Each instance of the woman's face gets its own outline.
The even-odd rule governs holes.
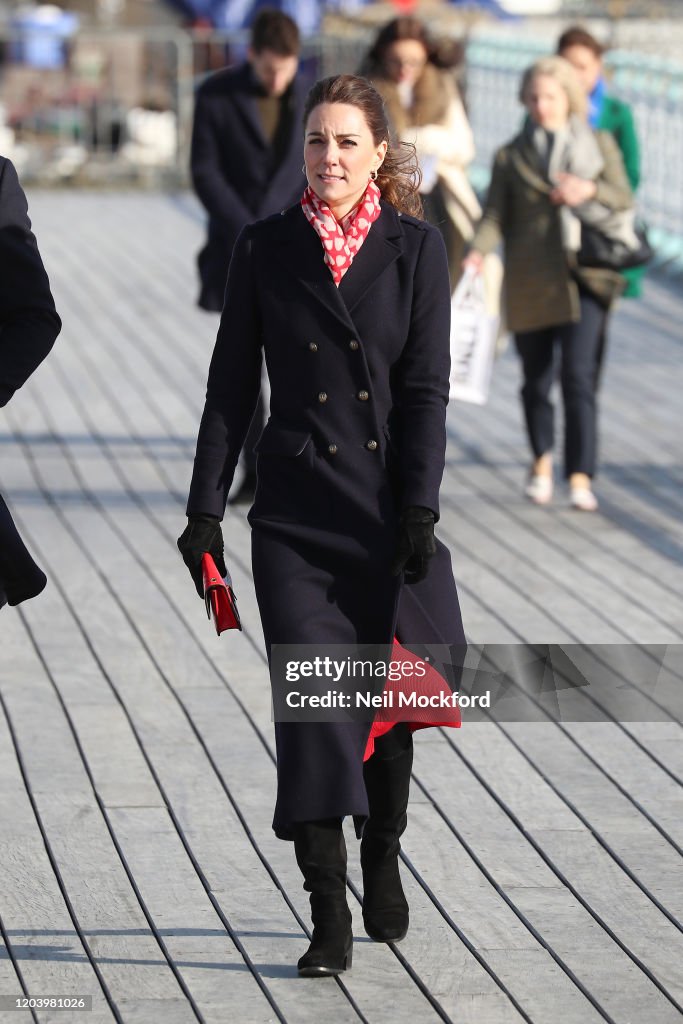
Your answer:
[[[424,46],[419,40],[407,39],[396,41],[390,44],[385,51],[384,63],[386,72],[391,80],[397,83],[407,83],[412,86],[417,82],[427,62],[427,52]]]
[[[581,45],[572,45],[562,51],[561,56],[572,64],[581,83],[587,94],[592,92],[603,71],[602,60],[588,47]]]
[[[569,99],[565,90],[555,78],[547,75],[538,75],[530,82],[526,97],[526,106],[530,116],[534,122],[549,131],[555,131],[561,128],[566,124],[569,117]]]
[[[329,206],[338,221],[349,213],[364,194],[372,172],[379,169],[387,150],[387,142],[375,143],[362,110],[354,105],[338,103],[323,103],[313,109],[308,119],[305,130],[304,153],[306,176],[313,191]]]

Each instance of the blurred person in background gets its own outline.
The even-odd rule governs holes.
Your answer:
[[[198,258],[201,287],[198,303],[202,309],[221,312],[229,264],[236,238],[245,225],[279,212],[299,199],[305,183],[301,163],[300,134],[305,91],[298,76],[300,37],[296,22],[280,11],[263,8],[254,19],[246,62],[235,68],[223,69],[207,78],[198,89],[191,146],[191,172],[195,191],[208,213],[208,239]],[[242,455],[244,479],[234,501],[251,502],[255,487],[255,459],[253,448],[265,423],[265,400],[261,397]]]
[[[49,353],[61,329],[61,321],[56,311],[47,276],[31,229],[26,198],[12,163],[0,156],[0,314],[0,407],[5,406]],[[45,575],[36,564],[21,539],[4,500],[0,497],[0,607],[6,603],[15,605],[40,593],[47,583]]]
[[[640,182],[640,150],[633,115],[629,105],[608,93],[604,73],[603,59],[605,47],[583,27],[573,26],[561,34],[557,46],[557,53],[571,63],[588,97],[588,121],[594,129],[609,132],[613,135],[622,154],[626,172],[632,191],[636,192]],[[622,271],[626,281],[624,297],[634,298],[641,297],[645,266]],[[606,345],[607,324],[601,339],[598,360],[598,371],[602,366]]]
[[[587,97],[571,65],[558,56],[539,60],[524,73],[519,96],[529,113],[522,131],[496,153],[483,217],[464,265],[478,271],[484,255],[504,243],[506,314],[523,365],[522,399],[533,461],[524,493],[536,504],[549,504],[553,495],[554,410],[550,395],[556,372],[556,347],[561,351],[560,376],[565,416],[564,472],[569,484],[571,506],[582,511],[596,511],[598,503],[591,486],[596,469],[596,387],[600,342],[609,308],[623,288],[623,279],[617,271],[578,265],[577,255],[581,242],[581,227],[606,211],[629,210],[633,200],[621,155],[611,133],[594,133],[587,122]]]
[[[459,279],[466,243],[472,238],[475,224],[481,215],[481,209],[465,172],[475,155],[473,137],[453,71],[461,56],[460,48],[453,45],[438,47],[430,38],[423,22],[413,17],[398,17],[381,29],[363,65],[362,73],[371,80],[383,98],[393,134],[397,139],[415,144],[422,175],[421,193],[425,218],[440,229],[446,245],[452,290]]]

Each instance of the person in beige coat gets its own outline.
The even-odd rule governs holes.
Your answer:
[[[503,242],[505,269],[504,293],[507,321],[522,361],[524,383],[521,393],[533,461],[524,493],[536,504],[549,504],[553,495],[554,411],[550,396],[556,373],[556,349],[561,351],[560,375],[565,417],[564,467],[573,508],[595,512],[598,503],[591,486],[596,469],[596,386],[600,338],[609,308],[624,286],[619,272],[579,265],[582,227],[618,221],[617,211],[631,210],[633,201],[620,152],[609,133],[593,133],[586,121],[586,98],[570,64],[558,56],[538,60],[523,76],[520,97],[529,114],[523,130],[496,153],[483,217],[477,229],[465,265],[478,271],[485,255]]]
[[[447,249],[452,289],[460,278],[462,260],[467,242],[471,240],[482,211],[467,177],[466,169],[475,157],[474,140],[453,71],[459,57],[457,47],[439,47],[431,40],[423,23],[414,17],[398,17],[381,29],[363,65],[362,74],[371,80],[383,99],[395,139],[415,145],[422,174],[421,190],[425,218],[441,230]]]

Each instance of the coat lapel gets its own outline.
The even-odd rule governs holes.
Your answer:
[[[276,249],[276,254],[284,270],[295,278],[303,287],[350,331],[356,333],[346,306],[335,285],[329,270],[324,262],[322,245],[317,234],[306,218],[300,204],[296,204],[284,213],[281,219],[281,230]]]
[[[402,253],[402,231],[398,215],[392,206],[382,203],[382,214],[373,224],[364,242],[343,279],[339,288],[335,285],[330,272],[324,261],[322,245],[318,236],[298,204],[286,212],[282,218],[282,229],[277,250],[282,265],[291,274],[351,332],[356,333],[351,313],[378,278]]]
[[[521,135],[512,143],[511,152],[514,166],[520,177],[539,192],[547,193],[552,190],[552,185],[545,177],[542,170],[540,158],[533,146],[525,136]]]
[[[382,211],[379,218],[374,222],[367,236],[340,284],[339,291],[349,312],[352,312],[377,279],[402,253],[402,230],[396,209],[382,202]]]
[[[233,102],[245,123],[250,129],[255,139],[264,150],[268,147],[268,143],[264,135],[255,99],[254,82],[250,66],[246,63],[242,69],[242,78],[241,87],[233,91]]]

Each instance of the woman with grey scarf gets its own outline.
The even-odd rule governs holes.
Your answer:
[[[521,394],[533,459],[524,491],[535,504],[550,504],[553,494],[554,411],[550,396],[556,373],[556,349],[560,351],[560,377],[565,416],[564,470],[573,508],[593,512],[599,506],[591,484],[596,471],[596,391],[599,345],[609,308],[624,286],[621,275],[613,270],[582,266],[578,259],[583,227],[593,228],[612,241],[637,249],[638,242],[633,229],[633,200],[619,149],[609,133],[593,132],[586,120],[586,97],[570,64],[559,56],[539,60],[524,73],[519,97],[529,112],[523,131],[497,152],[484,214],[464,266],[478,272],[484,255],[503,242],[506,272],[505,289],[507,320],[521,358],[524,380]]]

